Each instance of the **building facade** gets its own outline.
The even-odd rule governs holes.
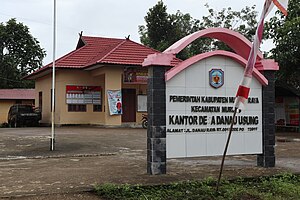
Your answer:
[[[0,124],[5,123],[7,123],[7,118],[9,109],[12,105],[17,104],[26,104],[33,105],[34,107],[35,99],[35,90],[33,89],[0,89]]]
[[[55,76],[55,124],[59,125],[82,124],[107,125],[116,126],[129,123],[135,125],[141,123],[141,115],[146,112],[147,77],[148,75],[147,68],[142,68],[142,62],[149,54],[158,53],[157,51],[134,42],[128,39],[119,39],[95,37],[80,36],[77,46],[75,50],[57,60],[55,65],[56,69]],[[41,123],[47,124],[51,123],[52,85],[52,63],[41,68],[25,78],[35,80],[35,95],[36,105],[42,112],[42,118]],[[116,100],[122,101],[122,111],[118,113],[113,113],[112,110],[116,109]],[[112,92],[119,94],[121,98],[111,97]],[[174,59],[173,64],[180,62],[180,60]]]

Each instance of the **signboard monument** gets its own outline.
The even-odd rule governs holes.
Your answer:
[[[253,73],[254,78],[251,84],[251,91],[248,100],[247,110],[240,113],[233,119],[232,114],[234,110],[233,105],[235,98],[236,88],[243,74],[251,47],[251,43],[245,38],[239,34],[230,30],[221,28],[211,28],[194,33],[178,41],[161,54],[154,54],[145,59],[143,65],[148,67],[148,119],[147,142],[147,170],[149,174],[166,174],[166,162],[167,158],[209,156],[222,155],[231,121],[234,120],[234,125],[228,153],[232,155],[243,154],[258,154],[258,166],[269,167],[275,167],[275,157],[274,150],[275,140],[274,117],[274,71],[278,69],[278,65],[272,60],[263,59],[263,55],[259,52]],[[186,60],[171,68],[171,62],[178,53],[195,39],[206,36],[221,40],[232,48],[236,53],[224,51],[216,51],[200,54]]]

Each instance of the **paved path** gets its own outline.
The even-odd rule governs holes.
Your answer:
[[[19,197],[18,199],[97,199],[97,197],[82,191],[90,191],[96,183],[119,183],[148,184],[166,183],[181,180],[200,179],[210,176],[216,177],[219,171],[220,157],[184,159],[174,159],[168,160],[167,170],[169,174],[160,176],[151,176],[146,174],[146,130],[140,129],[108,129],[93,127],[64,127],[56,129],[56,152],[49,151],[49,142],[50,128],[0,129],[0,198]],[[300,142],[294,141],[295,135],[287,137],[284,135],[279,137],[283,142],[277,142],[277,168],[267,169],[256,167],[256,156],[230,156],[226,159],[224,177],[244,176],[255,176],[271,174],[283,171],[289,171],[300,172]]]

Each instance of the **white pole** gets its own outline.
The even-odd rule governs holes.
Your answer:
[[[54,0],[53,23],[53,58],[52,75],[52,112],[52,116],[51,133],[51,139],[50,144],[51,142],[50,150],[53,151],[55,150],[55,129],[54,125],[55,123],[55,65],[56,41],[56,0]]]

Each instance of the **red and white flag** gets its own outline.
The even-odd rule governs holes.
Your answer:
[[[266,17],[272,9],[275,4],[284,15],[287,15],[287,10],[288,0],[266,0],[263,9],[258,25],[252,46],[248,59],[244,73],[244,76],[240,85],[239,86],[236,96],[234,107],[238,109],[242,109],[244,108],[248,98],[250,90],[250,86],[252,78],[252,74],[253,70],[255,64],[258,51],[262,40],[264,24],[264,21]]]

